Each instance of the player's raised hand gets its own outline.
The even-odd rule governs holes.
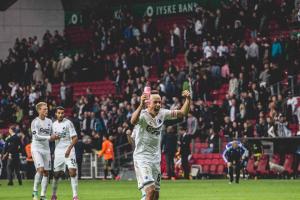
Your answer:
[[[184,90],[182,93],[182,96],[186,98],[190,98],[191,96],[189,91],[188,90]]]
[[[147,99],[147,95],[146,94],[142,94],[141,98],[140,99],[140,104],[144,106]]]

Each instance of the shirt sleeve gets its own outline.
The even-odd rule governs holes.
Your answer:
[[[69,122],[69,128],[70,136],[71,138],[75,136],[77,136],[77,134],[74,126],[72,122],[70,120]]]
[[[143,125],[144,121],[145,121],[144,118],[145,120],[144,115],[144,111],[142,110],[138,119],[138,120],[137,124],[142,125]]]
[[[170,120],[178,118],[177,117],[177,111],[175,110],[170,110],[164,109],[163,111],[164,119],[166,120]]]
[[[249,152],[242,144],[241,147],[243,150],[244,151],[242,157],[244,158],[249,156]]]
[[[31,130],[32,136],[35,140],[39,141],[50,140],[50,136],[45,136],[40,134],[39,127],[37,121],[38,120],[34,120],[31,124]]]
[[[227,163],[228,161],[227,157],[227,153],[229,149],[225,149],[222,156],[224,161]]]

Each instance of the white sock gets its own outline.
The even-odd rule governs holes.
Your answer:
[[[38,187],[41,182],[42,176],[40,173],[36,172],[34,179],[34,182],[33,191],[36,192],[38,191]]]
[[[76,197],[78,194],[78,179],[77,174],[75,177],[71,177],[71,185],[73,193],[73,197]]]
[[[58,183],[59,179],[55,179],[54,177],[52,184],[52,194],[55,195],[56,195],[57,190],[58,186]]]
[[[48,177],[47,176],[43,176],[41,184],[41,196],[45,196],[48,184]]]

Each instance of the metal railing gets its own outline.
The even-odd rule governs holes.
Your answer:
[[[284,79],[268,86],[267,88],[271,93],[272,97],[274,95],[282,94],[282,91],[290,91],[292,95],[292,96],[299,95],[300,91],[299,90],[298,78],[298,74],[294,76],[288,76],[287,79]]]

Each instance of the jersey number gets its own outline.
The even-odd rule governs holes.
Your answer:
[[[71,163],[74,167],[76,164],[76,160],[75,159],[71,159]]]

